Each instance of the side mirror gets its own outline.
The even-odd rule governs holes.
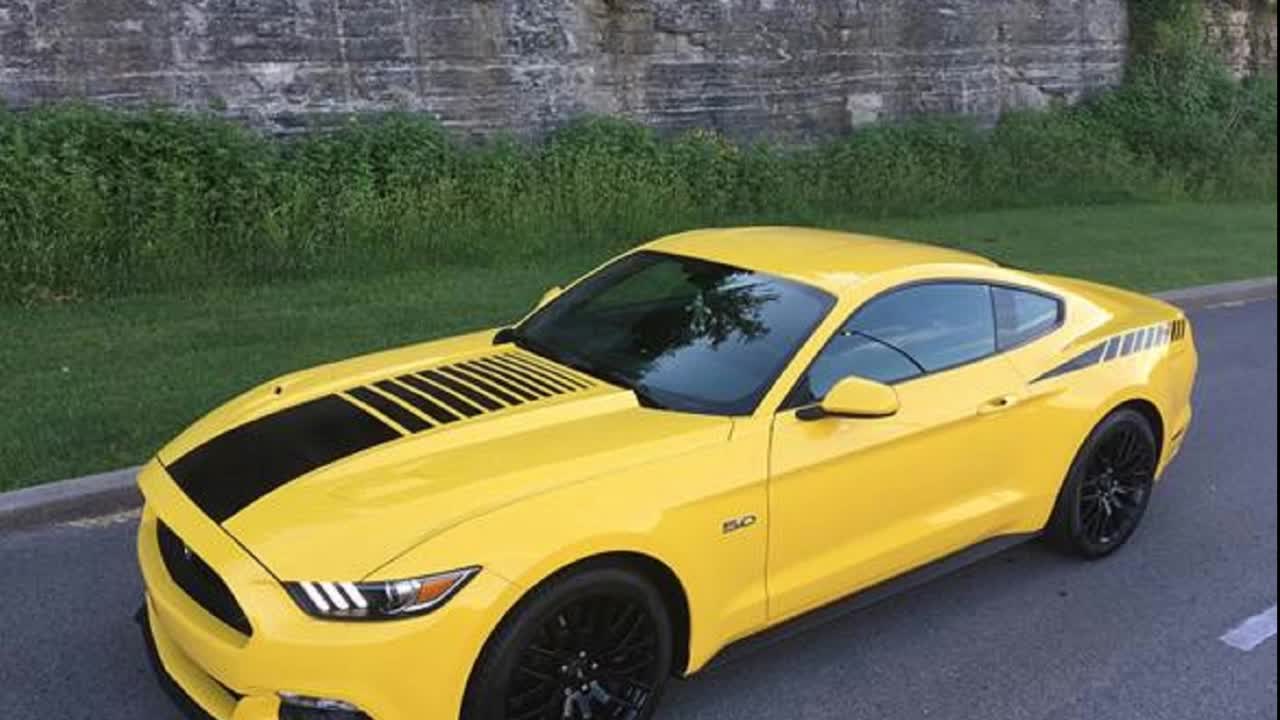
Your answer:
[[[899,399],[895,390],[888,385],[857,377],[848,377],[837,383],[828,393],[826,397],[820,404],[800,410],[797,415],[801,420],[817,420],[826,417],[865,418],[883,418],[895,415],[900,409]]]
[[[561,295],[563,292],[563,288],[559,286],[554,286],[546,291],[542,296],[535,307],[535,311],[541,309]]]

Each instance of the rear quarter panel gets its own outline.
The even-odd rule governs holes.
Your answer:
[[[1039,500],[1030,505],[1027,528],[1040,528],[1047,522],[1066,473],[1087,436],[1107,415],[1126,403],[1147,404],[1159,417],[1157,432],[1162,449],[1159,473],[1163,472],[1178,449],[1191,419],[1191,391],[1199,362],[1189,324],[1179,308],[1136,293],[1068,278],[1041,277],[1036,288],[1057,294],[1065,304],[1064,324],[1056,331],[1007,355],[1027,383],[1022,413],[1028,420],[1026,437],[1013,448],[1012,457]],[[1174,322],[1182,322],[1185,329],[1176,339],[1172,333]]]

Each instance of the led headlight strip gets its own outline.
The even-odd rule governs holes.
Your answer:
[[[366,582],[316,582],[310,581],[286,583],[285,588],[298,605],[311,616],[327,619],[350,620],[368,620],[391,619],[422,615],[433,611],[444,605],[466,586],[481,571],[478,566],[445,573],[402,580]]]

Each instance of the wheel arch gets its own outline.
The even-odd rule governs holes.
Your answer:
[[[673,672],[680,676],[686,675],[690,660],[692,637],[692,616],[688,591],[676,572],[668,563],[649,553],[632,549],[625,550],[619,549],[586,554],[572,561],[560,565],[554,570],[533,581],[522,582],[520,595],[504,612],[485,643],[481,657],[498,629],[511,620],[540,589],[568,575],[604,567],[624,569],[644,579],[657,589],[671,618],[673,633]]]
[[[1152,431],[1156,441],[1157,458],[1163,463],[1166,440],[1166,425],[1163,413],[1155,402],[1145,396],[1134,396],[1109,404],[1108,409],[1098,417],[1092,426],[1090,432],[1106,419],[1117,412],[1124,410],[1132,410],[1143,416],[1150,423]]]
[[[1150,400],[1143,398],[1135,398],[1124,402],[1113,409],[1108,415],[1121,410],[1130,409],[1135,411],[1146,418],[1150,424],[1156,440],[1158,458],[1163,458],[1165,442],[1165,421],[1162,413],[1156,404]]]

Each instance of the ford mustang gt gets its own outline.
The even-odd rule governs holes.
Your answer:
[[[146,502],[137,542],[147,597],[140,618],[162,679],[194,716],[233,720],[644,720],[653,716],[667,679],[697,672],[729,645],[835,601],[877,594],[945,564],[1037,536],[1083,559],[1103,558],[1129,541],[1189,426],[1197,356],[1187,318],[1173,306],[1111,287],[1010,269],[966,253],[886,239],[802,229],[752,228],[692,232],[649,243],[548,294],[517,324],[318,367],[269,382],[217,409],[164,447],[139,476]]]

